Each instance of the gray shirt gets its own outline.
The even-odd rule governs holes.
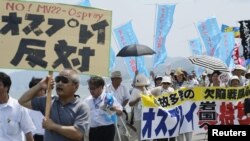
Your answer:
[[[89,109],[87,105],[77,97],[76,98],[75,100],[69,103],[64,105],[59,101],[58,97],[54,96],[55,97],[52,97],[51,105],[50,118],[57,124],[63,125],[66,126],[73,126],[77,128],[84,134],[85,134],[88,128]],[[71,141],[71,140],[62,135],[50,130],[45,130],[45,134],[44,139],[46,141]],[[47,97],[39,97],[32,99],[32,106],[34,110],[41,111],[45,116],[46,98]]]

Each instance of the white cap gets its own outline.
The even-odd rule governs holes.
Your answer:
[[[240,65],[236,65],[233,69],[232,71],[237,70],[241,70],[245,72],[246,70],[246,68]]]
[[[171,78],[170,76],[164,76],[161,82],[162,83],[170,83],[171,84],[172,83]]]
[[[205,76],[208,74],[205,72],[203,72],[202,75]]]
[[[112,71],[111,78],[122,78],[121,73],[120,71],[114,71],[113,73]]]
[[[239,77],[235,75],[230,78],[231,82],[233,80],[239,80],[240,81]]]

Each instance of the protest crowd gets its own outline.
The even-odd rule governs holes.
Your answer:
[[[112,21],[112,10],[107,10],[91,7],[89,1],[82,1],[80,5],[73,5],[53,3],[34,2],[23,0],[0,0],[0,13],[2,20],[0,24],[0,35],[1,55],[0,68],[49,71],[49,75],[42,78],[34,76],[27,85],[28,87],[17,100],[10,91],[13,87],[13,78],[4,71],[0,71],[0,141],[193,141],[197,133],[207,134],[209,125],[250,125],[250,20],[239,21],[241,27],[232,27],[223,24],[220,30],[216,17],[209,17],[204,20],[198,21],[195,25],[200,37],[189,40],[189,46],[193,55],[186,58],[192,66],[193,70],[182,68],[184,67],[176,63],[174,68],[158,69],[160,64],[174,64],[167,59],[166,38],[172,26],[176,4],[156,4],[155,22],[152,48],[139,43],[131,24],[137,20],[131,19],[124,23]],[[127,68],[128,75],[121,74],[125,71],[118,67],[114,69],[115,57],[124,57],[124,64]],[[83,81],[79,78],[81,74],[88,75],[86,93],[76,94]],[[149,74],[143,55],[152,55],[152,70]],[[111,32],[116,40],[119,51],[116,56],[111,44]],[[129,86],[124,84],[124,80],[130,76]],[[188,23],[180,28],[183,35],[183,28],[194,23]],[[113,29],[112,23],[120,24]],[[53,72],[58,72],[57,76],[52,76]],[[57,94],[50,95],[53,89]],[[118,15],[120,20],[123,15],[114,14]],[[241,40],[241,44],[234,39]],[[142,35],[147,35],[144,30]],[[87,95],[84,99],[81,95]],[[148,6],[153,4],[143,4]],[[146,26],[142,29],[150,28]],[[202,51],[203,47],[207,51]]]
[[[135,140],[141,140],[141,116],[142,110],[141,95],[151,95],[155,97],[159,97],[163,94],[170,94],[181,88],[187,88],[191,89],[197,87],[239,87],[249,85],[250,75],[250,71],[240,65],[236,65],[229,75],[228,81],[220,80],[221,71],[205,71],[198,77],[194,71],[188,72],[180,68],[171,71],[170,74],[159,75],[151,72],[151,79],[142,74],[136,74],[130,88],[125,87],[122,83],[122,75],[120,71],[113,71],[110,78],[112,83],[106,85],[103,78],[99,76],[91,76],[88,81],[90,95],[84,99],[75,94],[79,86],[79,76],[77,72],[71,69],[66,69],[62,71],[53,79],[50,84],[57,91],[57,96],[52,97],[50,116],[46,118],[45,116],[46,95],[45,93],[48,87],[49,76],[42,78],[32,78],[29,85],[30,89],[25,92],[18,100],[13,99],[8,92],[11,87],[11,79],[6,73],[0,72],[1,95],[0,93],[1,107],[0,111],[1,113],[1,122],[7,120],[1,124],[4,124],[6,128],[1,128],[0,140],[19,140],[23,134],[27,140],[33,140],[38,141],[43,140],[63,140],[67,141],[74,140],[81,140],[85,139],[91,141],[97,141],[101,140],[112,141]],[[163,141],[168,140],[175,141],[192,141],[193,132],[180,133],[176,136],[158,139],[154,139],[154,141]],[[246,105],[245,114],[250,119],[249,102],[249,97],[244,100]],[[126,104],[132,108],[131,113],[127,113]],[[5,112],[10,109],[12,112]]]

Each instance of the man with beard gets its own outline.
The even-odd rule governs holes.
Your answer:
[[[86,132],[88,127],[89,109],[87,105],[82,101],[80,100],[79,96],[75,95],[75,93],[79,86],[79,77],[78,73],[74,70],[70,69],[65,69],[59,73],[59,76],[55,77],[56,87],[57,96],[52,97],[51,104],[51,109],[49,118],[44,118],[42,125],[45,130],[44,140],[47,141],[78,141],[82,140]],[[33,87],[26,92],[24,94],[19,100],[20,104],[30,109],[41,111],[45,115],[46,103],[46,96],[40,97],[36,97],[40,90],[48,88],[48,82],[50,78],[46,77]],[[51,81],[54,82],[54,80]],[[50,84],[53,85],[53,83]]]

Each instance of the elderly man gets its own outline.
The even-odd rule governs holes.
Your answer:
[[[127,104],[129,100],[130,96],[129,92],[126,87],[122,84],[121,85],[122,80],[122,76],[120,71],[115,71],[111,73],[111,84],[107,85],[106,90],[106,92],[111,93],[112,93],[119,103],[122,105],[124,114],[123,115],[122,117],[127,120],[128,120],[128,115],[126,111],[125,107]],[[121,120],[124,120],[119,118],[118,121],[118,129],[120,134],[124,134],[125,134],[126,130],[124,126],[123,125]],[[115,140],[118,140],[118,132],[116,132]],[[122,135],[121,139],[125,136],[123,135]],[[122,140],[126,140],[124,139],[122,139]]]
[[[33,138],[32,133],[35,128],[26,108],[22,107],[18,102],[9,95],[9,91],[12,83],[10,77],[6,74],[2,72],[0,72],[0,141],[21,141],[22,139],[22,131],[25,135],[26,141],[33,141]]]
[[[111,81],[112,83],[108,85],[107,84],[106,91],[106,92],[113,93],[114,96],[120,104],[124,107],[126,106],[129,100],[130,96],[129,92],[125,86],[121,84],[122,80],[122,76],[120,71],[114,71],[113,73],[112,71],[111,77]]]
[[[79,86],[79,76],[76,70],[69,69],[65,69],[58,74],[60,75],[55,78],[57,96],[52,97],[50,117],[44,119],[42,124],[45,129],[45,133],[44,138],[45,141],[78,141],[82,140],[86,132],[88,127],[89,109],[87,105],[82,101],[80,100],[79,96],[75,95],[75,93]],[[40,111],[45,115],[46,100],[46,96],[40,97],[35,96],[43,89],[47,89],[49,77],[46,77],[33,87],[26,92],[24,94],[19,100],[20,104],[28,108],[35,110]]]

